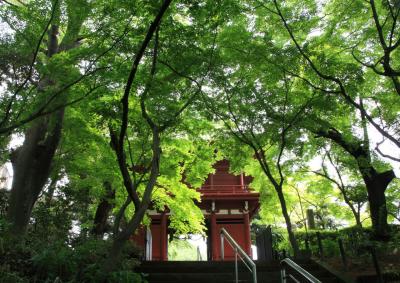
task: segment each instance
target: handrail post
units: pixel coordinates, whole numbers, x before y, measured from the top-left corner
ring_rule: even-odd
[[[238,264],[238,257],[242,260],[245,265],[252,274],[253,283],[257,283],[257,274],[256,265],[254,262],[238,244],[227,231],[223,228],[221,228],[221,259],[224,260],[224,238],[226,237],[227,243],[231,246],[234,251],[235,255],[235,280],[237,283],[239,279]]]
[[[238,283],[239,279],[238,278],[238,252],[236,246],[235,249],[235,277],[236,281],[234,282]]]
[[[257,283],[257,277],[256,266],[254,265],[252,269],[253,273],[252,271],[253,279],[253,283]]]
[[[221,232],[221,261],[225,260],[224,259],[224,236]]]
[[[281,268],[281,283],[285,283],[287,282],[286,277],[286,270],[284,265],[282,265]]]

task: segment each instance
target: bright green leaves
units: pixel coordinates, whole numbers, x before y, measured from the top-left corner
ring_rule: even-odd
[[[90,11],[90,3],[86,0],[78,0],[80,1],[72,0],[66,0],[66,7],[68,18],[68,24],[66,29],[64,38],[62,40],[61,46],[64,48],[68,48],[67,46],[73,45],[75,40],[76,41],[81,31],[81,28],[88,15]]]
[[[328,148],[337,159],[341,169],[350,180],[349,191],[354,192],[353,199],[362,200],[359,173],[353,169],[360,165],[368,165],[369,157],[353,159],[341,148],[321,138],[315,138],[315,132],[336,128],[353,149],[362,142],[362,122],[360,113],[349,101],[362,102],[372,118],[397,135],[400,104],[391,79],[382,75],[382,47],[372,16],[370,5],[364,1],[276,1],[298,46],[296,46],[277,11],[274,1],[175,1],[165,15],[158,30],[158,48],[153,38],[143,56],[130,94],[128,124],[124,150],[129,173],[132,179],[146,181],[152,156],[151,130],[143,117],[140,101],[146,91],[144,102],[147,113],[158,126],[168,125],[161,138],[160,172],[153,198],[155,208],[163,210],[166,205],[171,209],[172,226],[180,233],[199,232],[203,227],[201,214],[195,204],[199,197],[195,191],[212,171],[212,163],[223,158],[229,159],[233,174],[244,170],[255,177],[252,186],[262,194],[263,214],[271,222],[276,215],[268,214],[266,207],[278,210],[276,194],[272,194],[271,185],[254,156],[263,151],[272,177],[279,180],[282,172],[283,189],[292,208],[299,214],[297,193],[290,186],[297,186],[313,203],[329,194],[339,197],[332,186],[318,178],[296,175],[296,171]],[[62,44],[58,53],[48,57],[49,38],[48,31],[41,42],[37,59],[33,65],[32,77],[16,97],[7,124],[26,118],[45,105],[47,110],[74,102],[66,112],[63,142],[58,160],[70,183],[77,191],[86,192],[94,204],[103,193],[103,181],[110,181],[117,190],[117,210],[126,198],[114,153],[109,144],[109,129],[119,129],[122,109],[120,101],[130,68],[160,3],[156,1],[85,1],[60,0],[53,23],[59,24],[58,42]],[[23,7],[1,6],[0,15],[13,31],[8,37],[0,38],[0,70],[7,77],[5,94],[0,105],[5,110],[12,95],[27,76],[35,47],[50,17],[53,1],[36,0],[27,2]],[[388,45],[392,26],[392,43],[398,40],[399,32],[390,15],[390,9],[399,9],[390,1],[376,3],[379,22],[387,20],[382,32]],[[372,163],[379,172],[390,167],[371,152]],[[394,49],[389,58],[394,69],[399,69],[399,51]],[[339,79],[348,97],[342,96]],[[156,61],[154,75],[150,75],[154,59]],[[142,193],[145,185],[143,181],[137,190]],[[363,65],[375,64],[377,71]],[[340,217],[337,206],[330,208]],[[180,111],[186,104],[190,104],[181,114]],[[5,148],[6,138],[1,145]]]
[[[173,180],[162,177],[158,177],[158,183],[154,191],[153,196],[155,207],[162,211],[167,206],[171,214],[169,218],[171,222],[169,227],[175,230],[177,234],[200,233],[204,230],[203,221],[203,215],[199,208],[196,206],[195,201],[200,201],[200,194],[193,189],[188,187],[179,180]]]

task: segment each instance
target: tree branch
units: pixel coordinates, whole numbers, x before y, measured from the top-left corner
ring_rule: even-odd
[[[7,106],[4,117],[0,123],[0,127],[3,126],[6,121],[7,120],[11,110],[13,104],[19,92],[23,89],[26,84],[30,79],[32,75],[33,69],[33,67],[36,61],[40,48],[40,46],[46,33],[48,30],[54,18],[58,4],[58,0],[55,0],[55,1],[53,5],[50,18],[47,23],[43,31],[40,36],[33,54],[33,58],[30,65],[29,64],[28,74],[24,81],[23,82],[17,89],[12,96]]]
[[[372,10],[372,13],[374,21],[378,34],[379,40],[383,50],[387,50],[387,45],[384,38],[383,31],[382,27],[379,21],[379,16],[378,16],[374,0],[370,0],[369,2]]]
[[[121,151],[123,150],[123,141],[125,136],[128,123],[129,101],[129,97],[131,88],[137,72],[139,64],[150,41],[156,31],[156,30],[159,25],[164,14],[172,1],[173,0],[164,0],[164,1],[157,15],[151,24],[143,41],[141,46],[138,51],[133,62],[127,81],[126,86],[125,84],[124,94],[121,100],[122,106],[123,104],[122,123],[120,129],[119,139],[118,146],[118,150]]]
[[[374,120],[366,111],[366,110],[355,101],[351,97],[347,92],[345,87],[341,80],[333,76],[322,73],[316,66],[307,54],[303,50],[297,41],[292,31],[282,13],[277,2],[277,0],[273,0],[277,11],[285,27],[288,32],[291,39],[294,43],[297,49],[302,56],[308,63],[312,69],[317,75],[323,79],[336,83],[338,85],[340,93],[347,102],[354,107],[362,112],[371,125],[372,125],[385,137],[392,141],[396,146],[400,148],[400,140],[398,140],[390,134],[374,121]]]
[[[400,158],[398,158],[385,154],[381,151],[379,147],[383,142],[382,140],[381,142],[377,143],[375,147],[375,149],[382,157],[390,159],[397,162],[400,162]]]

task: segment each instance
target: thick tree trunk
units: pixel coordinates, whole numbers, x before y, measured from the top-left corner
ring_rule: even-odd
[[[50,174],[51,165],[53,158],[61,137],[61,131],[64,114],[64,110],[60,110],[49,118],[49,116],[38,119],[33,124],[25,133],[25,140],[22,146],[15,150],[11,157],[14,173],[8,212],[8,219],[11,225],[11,232],[17,237],[22,236],[26,231],[30,218],[33,206],[37,199]]]
[[[374,235],[377,240],[384,240],[388,239],[389,235],[387,218],[388,212],[387,212],[385,192],[389,184],[395,177],[394,172],[391,170],[381,173],[377,173],[374,171],[367,174],[363,174],[363,178],[367,188],[368,193],[368,197],[370,209],[370,213]]]
[[[113,207],[113,203],[112,203],[115,198],[115,191],[112,187],[111,183],[107,181],[105,182],[104,183],[104,187],[106,191],[105,195],[101,200],[96,210],[94,221],[94,226],[91,232],[94,235],[102,238],[104,234],[107,230],[107,222],[110,212],[111,211]]]
[[[61,132],[64,115],[64,108],[52,114],[37,119],[32,124],[25,132],[25,139],[23,145],[13,152],[11,159],[14,172],[9,207],[8,216],[11,226],[11,231],[18,239],[25,234],[28,225],[33,207],[50,174],[51,165],[53,158],[61,137]],[[57,24],[52,24],[48,32],[49,37],[47,55],[49,58],[58,52],[59,45],[58,38],[59,28]],[[49,86],[54,85],[54,82],[49,78],[45,78],[39,83],[38,92],[44,91]]]
[[[374,234],[374,238],[378,240],[386,240],[389,236],[388,232],[387,211],[385,193],[386,189],[390,183],[395,177],[393,170],[389,170],[378,174],[371,161],[371,157],[368,145],[363,145],[369,141],[365,136],[365,141],[347,141],[340,132],[333,128],[328,129],[330,130],[320,130],[316,132],[318,136],[322,136],[330,139],[340,146],[356,159],[359,171],[362,176],[367,189],[370,212]]]
[[[285,220],[286,225],[290,244],[291,244],[295,258],[299,256],[299,247],[296,239],[292,229],[292,225],[290,217],[288,213],[287,208],[286,202],[283,193],[282,188],[278,187],[275,187],[276,192],[277,192],[280,203],[283,216]]]

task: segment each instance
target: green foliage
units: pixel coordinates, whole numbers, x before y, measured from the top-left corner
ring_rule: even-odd
[[[69,248],[65,246],[55,243],[47,248],[43,249],[40,253],[32,257],[33,268],[35,269],[37,278],[44,280],[48,278],[54,278],[58,277],[63,278],[67,278],[77,270],[77,264],[72,260],[73,251]]]
[[[103,276],[101,273],[101,264],[106,258],[111,243],[108,241],[91,238],[79,241],[72,241],[69,243],[59,241],[49,242],[44,242],[40,239],[30,238],[22,245],[14,245],[12,238],[1,237],[1,240],[4,245],[1,251],[0,272],[1,278],[0,282],[31,282],[33,279],[36,282],[53,282],[57,277],[64,282],[96,282]],[[142,276],[133,272],[134,267],[138,264],[138,260],[139,252],[135,246],[130,243],[125,248],[122,256],[122,260],[117,271],[108,274],[110,282],[147,282],[142,280]],[[7,279],[14,281],[3,281]]]
[[[308,232],[302,231],[296,232],[296,236],[304,249],[305,247],[305,242],[308,238],[310,248],[313,254],[319,254],[319,250],[317,237],[317,233],[320,233],[324,255],[328,257],[336,256],[340,256],[340,252],[338,242],[340,238],[343,243],[345,252],[348,256],[355,257],[365,257],[368,261],[370,258],[370,248],[373,247],[377,251],[378,255],[387,255],[393,252],[393,251],[399,243],[399,225],[391,225],[391,240],[386,243],[371,240],[372,231],[371,227],[362,228],[358,227],[352,227],[344,228],[339,230],[331,231],[322,230],[318,231],[313,230]]]
[[[173,261],[196,261],[197,259],[197,250],[195,246],[185,239],[176,238],[169,242],[168,247],[168,260]]]
[[[139,199],[143,196],[150,175],[148,171],[153,157],[152,130],[144,117],[143,106],[155,124],[168,126],[161,135],[159,171],[152,195],[152,208],[163,211],[167,206],[171,213],[169,226],[177,235],[204,232],[203,214],[195,204],[201,199],[196,190],[213,170],[212,165],[223,158],[230,160],[232,174],[245,173],[254,177],[250,187],[261,194],[260,219],[254,221],[261,226],[270,224],[277,228],[275,247],[288,249],[287,238],[281,227],[285,223],[276,189],[283,191],[288,213],[299,240],[304,240],[305,209],[313,208],[326,245],[326,255],[336,255],[335,242],[339,236],[349,241],[369,242],[368,233],[357,234],[355,229],[332,231],[338,228],[355,224],[355,210],[361,218],[363,227],[369,224],[365,178],[371,176],[370,172],[391,170],[394,165],[375,150],[378,140],[371,133],[374,120],[389,139],[399,140],[398,134],[400,101],[396,87],[400,58],[398,21],[392,15],[400,8],[392,1],[376,2],[378,18],[382,24],[381,39],[373,19],[371,2],[357,1],[233,1],[174,1],[165,14],[157,31],[158,46],[154,35],[140,62],[129,96],[128,126],[123,148],[129,177],[136,182]],[[0,7],[0,25],[5,31],[0,37],[0,164],[9,161],[11,136],[29,137],[26,130],[31,126],[30,121],[47,112],[50,126],[54,126],[52,117],[56,109],[65,109],[62,138],[52,162],[51,175],[33,209],[25,245],[13,247],[6,220],[8,194],[0,189],[0,252],[8,256],[7,261],[1,260],[0,278],[17,282],[54,280],[57,276],[64,281],[94,282],[103,275],[98,272],[110,248],[115,219],[128,195],[110,140],[110,131],[120,128],[122,111],[121,100],[132,63],[160,6],[159,1],[141,1],[34,0],[30,1],[8,1]],[[98,205],[107,193],[103,182],[109,182],[116,195],[109,200],[112,210],[106,221],[107,230],[103,239],[92,239],[90,233]],[[128,246],[119,269],[109,275],[109,282],[139,282],[142,277],[131,272],[138,256],[134,247]],[[390,222],[399,221],[400,187],[397,179],[385,190]],[[48,51],[51,39],[48,25],[58,29],[56,38],[61,47],[51,57]],[[333,129],[343,137],[341,143],[325,138],[320,134]],[[132,204],[123,213],[120,228],[136,213]],[[398,241],[398,234],[393,233],[393,241],[384,245],[392,249]],[[365,121],[359,110],[361,102],[369,118]],[[174,243],[170,251],[175,252],[184,248]],[[349,152],[355,149],[367,153],[357,156]],[[394,49],[385,50],[382,39]],[[310,238],[315,239],[315,231],[307,231]],[[262,156],[264,164],[257,162],[256,155]],[[328,152],[332,156],[331,165],[327,161]],[[320,163],[315,170],[310,163]]]
[[[9,192],[8,192],[4,189],[0,189],[0,215],[1,217],[5,217],[6,215],[8,202],[9,200]]]

